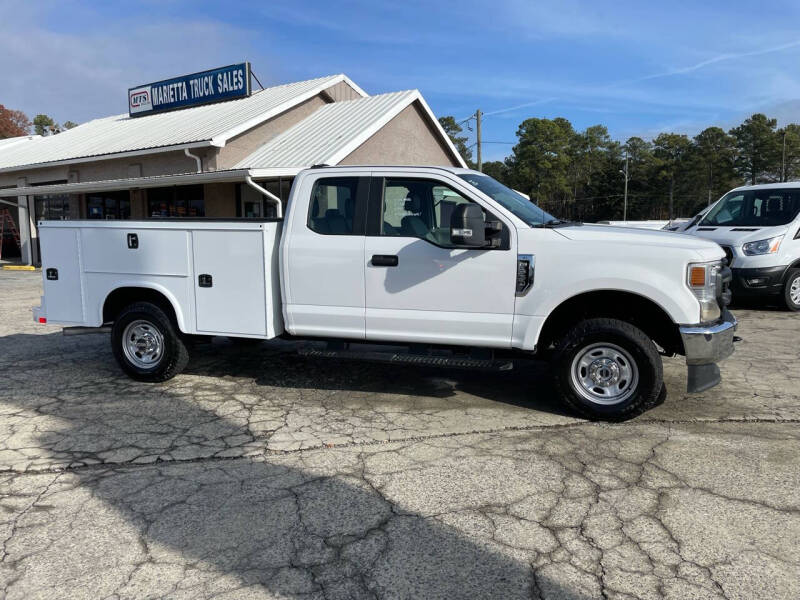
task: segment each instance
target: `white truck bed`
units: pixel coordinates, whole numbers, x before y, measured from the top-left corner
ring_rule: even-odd
[[[284,330],[281,306],[278,259],[281,221],[209,220],[175,220],[136,221],[43,221],[39,223],[41,250],[46,258],[42,304],[34,313],[34,319],[71,326],[97,327],[103,324],[103,304],[110,291],[121,286],[148,287],[163,293],[175,308],[179,327],[184,333],[207,335],[230,335],[268,339],[280,335]],[[52,306],[46,306],[45,298],[50,298]]]

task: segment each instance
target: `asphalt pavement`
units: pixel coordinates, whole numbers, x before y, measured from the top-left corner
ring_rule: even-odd
[[[299,357],[287,342],[240,346],[223,339],[195,347],[187,372],[162,385],[142,384],[126,378],[114,363],[107,335],[62,336],[58,327],[33,324],[30,311],[41,295],[41,272],[0,272],[0,598],[20,598],[800,598],[800,432],[799,315],[767,307],[736,310],[743,340],[722,367],[723,384],[701,395],[686,395],[683,359],[665,359],[666,402],[637,419],[618,425],[586,422],[563,409],[555,399],[545,366],[524,362],[508,374],[439,370]]]

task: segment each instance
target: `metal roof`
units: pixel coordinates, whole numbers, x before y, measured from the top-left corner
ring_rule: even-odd
[[[409,90],[372,96],[360,99],[324,105],[308,117],[268,142],[236,164],[234,168],[308,167],[317,164],[337,164],[405,108],[415,101],[419,101],[423,110],[427,112],[435,127],[439,127],[442,140],[461,161],[460,157],[417,90]]]
[[[22,136],[7,138],[0,139],[0,150],[5,149],[14,145],[35,140],[42,137],[38,135],[28,135],[26,136]]]
[[[112,155],[177,146],[177,148],[208,145],[223,146],[228,139],[243,132],[344,80],[360,94],[365,94],[343,74],[265,88],[245,98],[158,114],[132,118],[125,114],[93,120],[56,135],[35,139],[28,143],[4,149],[0,146],[0,170],[15,170],[33,165],[69,162],[92,157],[108,157]]]

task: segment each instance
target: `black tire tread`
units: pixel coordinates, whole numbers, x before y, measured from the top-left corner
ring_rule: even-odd
[[[633,418],[662,403],[667,395],[663,380],[663,369],[661,357],[652,341],[642,330],[627,322],[611,318],[590,318],[576,324],[557,342],[553,354],[555,388],[563,401],[574,411],[591,420],[601,420],[617,422]],[[643,383],[645,374],[640,364],[640,390],[634,397],[620,406],[604,407],[596,406],[581,402],[568,382],[569,372],[571,365],[571,353],[584,343],[585,338],[599,334],[608,334],[617,338],[617,342],[624,340],[637,347],[642,358],[646,360],[653,372],[653,376]],[[568,364],[564,365],[565,359]]]
[[[800,269],[789,269],[786,276],[783,293],[783,299],[785,307],[789,310],[795,312],[800,311],[800,306],[796,305],[791,301],[790,294],[790,286],[791,282],[800,271]]]
[[[170,379],[181,372],[187,365],[189,358],[189,354],[185,343],[172,320],[159,306],[148,302],[137,302],[125,307],[116,318],[112,330],[111,340],[114,357],[124,372],[133,379],[145,382],[162,382]],[[145,371],[129,363],[125,357],[121,345],[121,339],[124,328],[133,317],[145,317],[151,320],[162,330],[166,347],[164,360],[154,369]]]

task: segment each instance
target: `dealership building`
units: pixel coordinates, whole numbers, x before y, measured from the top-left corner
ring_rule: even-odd
[[[285,205],[293,178],[302,169],[315,165],[397,164],[465,166],[463,161],[420,93],[412,90],[370,96],[345,75],[341,74],[251,91],[249,65],[244,63],[130,89],[128,95],[129,113],[93,120],[58,134],[0,140],[0,209],[8,207],[19,229],[22,261],[31,265],[40,263],[36,222],[47,219],[140,219],[178,217],[201,218],[257,218],[270,216],[278,199]]]

